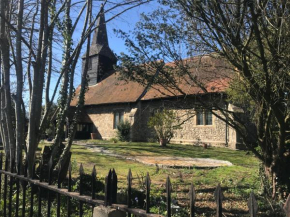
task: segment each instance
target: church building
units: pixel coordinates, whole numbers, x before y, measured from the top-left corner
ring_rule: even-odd
[[[116,138],[117,134],[117,125],[122,121],[128,120],[131,125],[131,130],[130,139],[133,141],[153,141],[156,137],[153,130],[148,127],[147,122],[157,109],[163,108],[175,110],[179,117],[184,118],[181,128],[176,131],[170,143],[197,144],[206,144],[214,146],[229,147],[234,149],[239,148],[242,142],[235,130],[230,127],[224,122],[214,115],[209,110],[195,109],[194,100],[195,96],[202,96],[206,100],[212,100],[217,97],[221,103],[226,104],[223,98],[225,90],[229,84],[229,80],[221,75],[220,71],[222,62],[219,60],[206,55],[198,60],[206,65],[210,63],[211,67],[206,69],[199,69],[199,75],[213,75],[207,86],[208,91],[207,95],[199,88],[193,85],[183,83],[179,87],[186,93],[186,97],[167,91],[156,85],[154,88],[131,81],[124,81],[119,79],[119,72],[113,69],[117,59],[115,55],[109,46],[104,13],[101,14],[97,22],[98,27],[95,31],[90,49],[89,58],[89,87],[85,97],[85,105],[77,127],[76,139],[88,139],[92,137],[99,139],[106,139]],[[76,96],[71,103],[72,107],[76,106],[77,100]],[[83,56],[83,67],[85,60],[85,56]],[[234,112],[234,106],[232,108]]]

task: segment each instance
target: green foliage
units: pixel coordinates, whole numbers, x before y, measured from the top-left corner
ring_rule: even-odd
[[[158,137],[159,141],[161,145],[166,145],[166,143],[169,143],[174,134],[174,130],[180,129],[180,125],[176,124],[176,119],[177,117],[175,112],[171,110],[163,109],[165,110],[158,111],[151,117],[149,118],[148,125],[150,128],[154,128],[155,131]]]
[[[120,141],[130,141],[130,135],[131,125],[129,121],[125,120],[126,121],[122,121],[118,124],[117,128],[118,132],[117,130],[117,136]]]
[[[112,138],[108,141],[115,143],[119,142],[118,141],[118,139],[116,138]]]

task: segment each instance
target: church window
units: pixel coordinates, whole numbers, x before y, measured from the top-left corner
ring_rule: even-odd
[[[117,127],[119,124],[120,123],[124,121],[124,112],[122,111],[115,111],[114,114],[114,123],[113,128],[116,129],[117,129]]]
[[[199,125],[212,125],[212,112],[208,110],[198,110],[196,113],[196,124]]]

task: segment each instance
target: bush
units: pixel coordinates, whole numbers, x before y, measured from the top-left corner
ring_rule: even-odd
[[[169,143],[174,134],[174,130],[180,129],[180,125],[177,122],[177,116],[175,112],[171,110],[169,110],[163,109],[165,110],[158,111],[151,117],[149,118],[148,125],[150,128],[154,128],[155,131],[158,137],[160,145],[165,147],[167,143]]]
[[[130,134],[131,126],[130,122],[126,120],[127,121],[121,122],[119,123],[117,127],[118,133],[117,131],[117,136],[120,141],[130,141]]]

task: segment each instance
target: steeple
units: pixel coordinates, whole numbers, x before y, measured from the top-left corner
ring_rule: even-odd
[[[100,15],[97,21],[97,27],[98,27],[95,32],[93,38],[92,43],[98,44],[101,45],[107,45],[108,47],[108,42],[107,31],[105,22],[105,18],[103,5],[101,6]]]
[[[105,78],[112,72],[113,68],[117,61],[117,59],[115,55],[112,51],[109,46],[106,26],[104,10],[103,6],[102,4],[99,17],[97,21],[97,25],[90,48],[89,61],[89,68],[88,72],[89,78],[89,86],[97,84],[99,82]],[[84,67],[84,62],[85,56],[83,56],[83,65]]]

